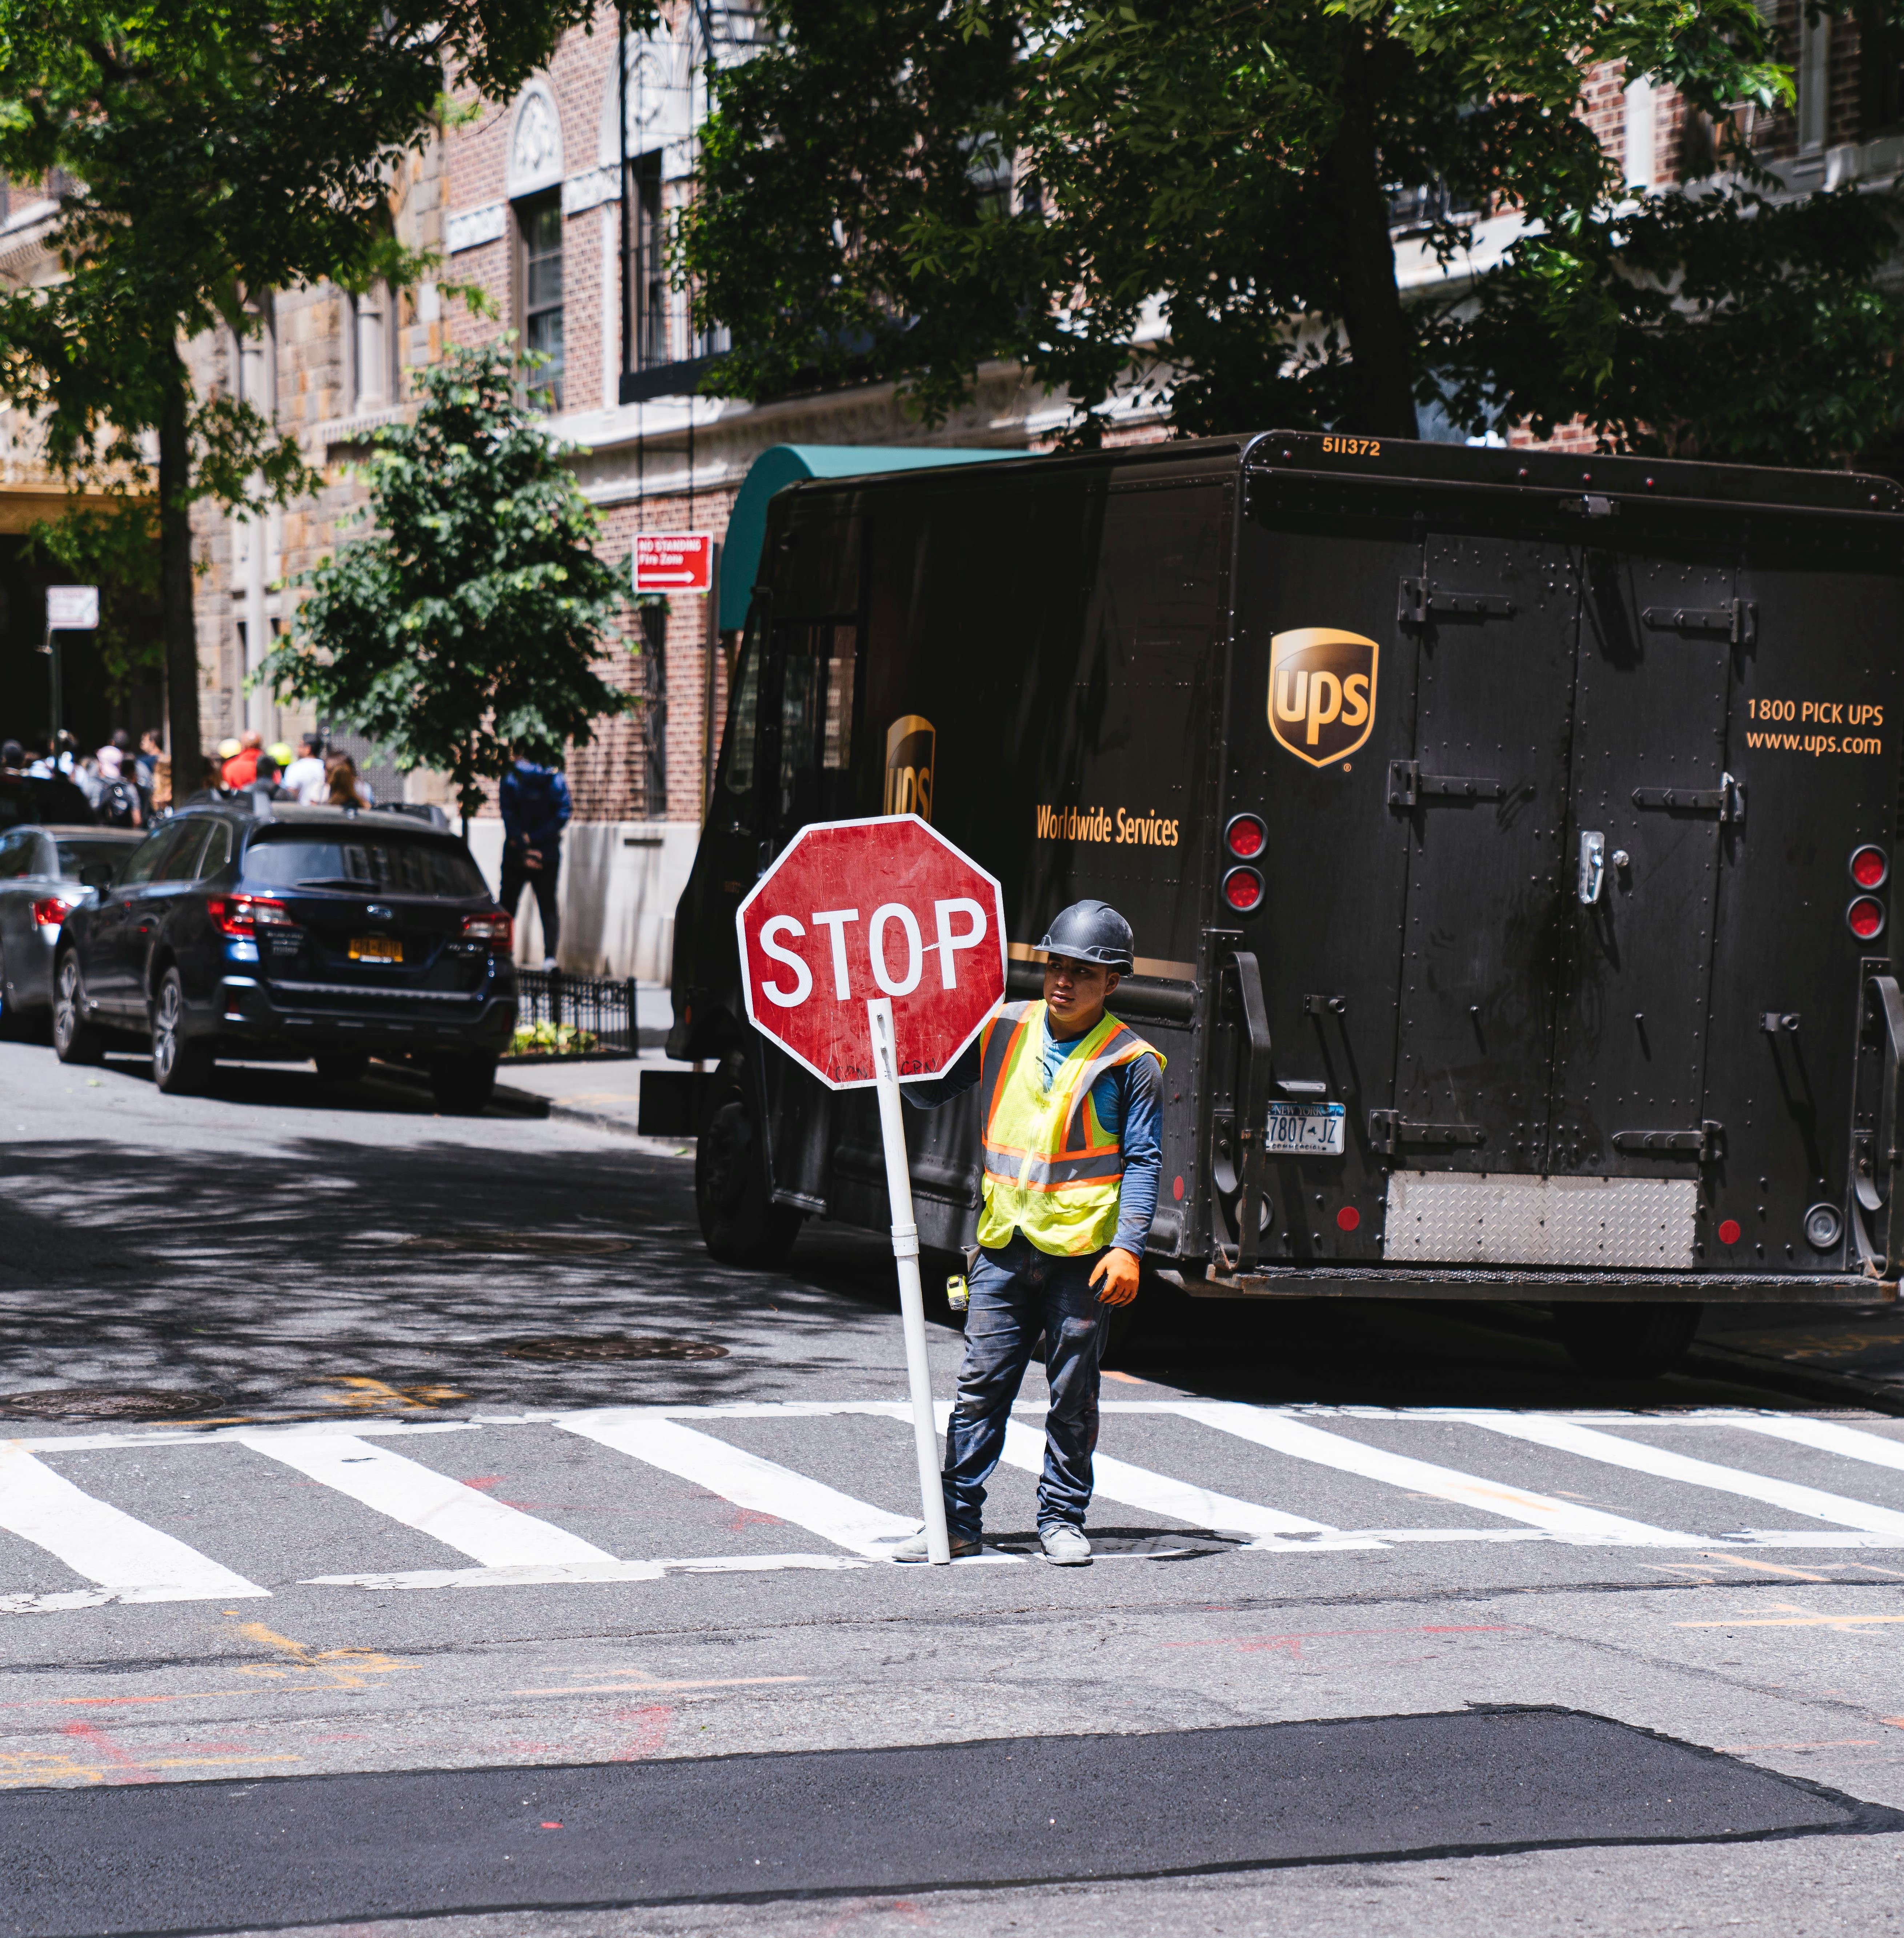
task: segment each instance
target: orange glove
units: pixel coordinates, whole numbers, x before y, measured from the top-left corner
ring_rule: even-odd
[[[1095,1287],[1103,1282],[1098,1295],[1100,1302],[1115,1308],[1126,1305],[1135,1299],[1139,1289],[1140,1268],[1138,1259],[1127,1250],[1113,1247],[1104,1253],[1091,1273],[1089,1283]]]

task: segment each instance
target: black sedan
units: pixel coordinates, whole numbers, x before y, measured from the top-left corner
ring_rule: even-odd
[[[498,909],[462,841],[392,811],[266,806],[257,817],[241,806],[223,804],[185,809],[147,839],[96,903],[74,910],[60,931],[54,971],[53,1043],[64,1062],[96,1060],[111,1034],[134,1028],[149,1036],[158,1086],[175,1094],[201,1087],[215,1058],[312,1059],[327,1079],[353,1080],[374,1056],[412,1061],[429,1071],[440,1108],[461,1112],[482,1108],[514,1028],[516,1006],[511,918]]]
[[[144,837],[138,833],[90,825],[26,825],[0,833],[0,1030],[44,1030],[52,1007],[55,948],[62,926],[71,913],[108,886]]]

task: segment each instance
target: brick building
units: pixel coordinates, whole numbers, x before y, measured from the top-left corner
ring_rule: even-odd
[[[295,430],[326,481],[313,500],[254,523],[200,508],[198,607],[203,730],[211,743],[247,724],[287,740],[311,723],[244,684],[295,597],[283,583],[330,550],[360,495],[347,470],[372,429],[405,412],[408,370],[443,348],[509,329],[550,360],[542,375],[551,433],[572,447],[575,473],[603,516],[605,555],[624,568],[639,530],[724,529],[736,493],[756,458],[776,445],[1034,448],[1067,417],[1064,399],[1034,393],[1010,368],[986,372],[976,399],[952,423],[927,433],[886,385],[756,405],[688,394],[723,345],[692,337],[683,294],[669,287],[660,252],[666,221],[692,187],[708,55],[721,64],[746,58],[755,25],[749,5],[684,1],[656,34],[619,43],[612,9],[563,40],[551,64],[508,102],[483,102],[405,167],[390,202],[399,238],[441,257],[440,281],[398,298],[317,287],[276,294],[260,339],[202,340],[192,349],[196,381],[251,398]],[[665,974],[670,916],[695,840],[724,701],[725,663],[714,602],[685,598],[663,614],[634,615],[606,672],[642,703],[569,758],[578,823],[569,846],[566,967]],[[1896,33],[1870,41],[1852,20],[1803,21],[1801,0],[1775,0],[1776,23],[1800,75],[1797,109],[1747,129],[1757,153],[1796,190],[1852,181],[1890,182],[1904,167],[1904,67]],[[1710,152],[1714,132],[1677,96],[1602,65],[1590,74],[1584,115],[1638,185],[1670,186]],[[1395,245],[1404,290],[1440,285],[1471,270],[1438,263],[1419,238],[1427,196],[1398,199]],[[1480,220],[1468,263],[1484,267],[1515,232],[1511,211]],[[377,787],[440,798],[433,776],[397,777],[360,749]],[[483,289],[500,320],[479,317],[450,290],[459,284]],[[473,834],[478,855],[494,870],[500,828],[491,819]],[[1156,422],[1135,412],[1119,421],[1118,438],[1162,435]],[[630,245],[625,305],[621,257],[624,212]],[[523,948],[540,952],[530,918]]]

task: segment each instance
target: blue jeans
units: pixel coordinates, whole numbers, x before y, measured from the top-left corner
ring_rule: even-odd
[[[984,1250],[970,1274],[964,1358],[947,1436],[943,1475],[949,1528],[953,1539],[979,1539],[985,1484],[1001,1457],[1011,1411],[1034,1349],[1043,1334],[1050,1404],[1047,1417],[1046,1457],[1038,1491],[1037,1520],[1040,1529],[1056,1522],[1083,1526],[1093,1488],[1092,1458],[1098,1433],[1099,1368],[1109,1315],[1087,1281],[1101,1251],[1074,1257],[1048,1255],[1018,1233],[1003,1249]]]

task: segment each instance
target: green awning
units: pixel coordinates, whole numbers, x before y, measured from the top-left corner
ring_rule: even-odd
[[[782,488],[806,478],[839,478],[1022,457],[1028,454],[1020,450],[908,446],[779,445],[764,451],[752,465],[736,498],[723,540],[718,590],[720,630],[733,630],[744,627],[763,548],[768,500]]]

